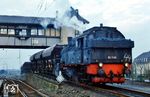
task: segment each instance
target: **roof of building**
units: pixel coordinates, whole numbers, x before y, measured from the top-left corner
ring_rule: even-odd
[[[50,18],[36,17],[20,16],[12,16],[4,15],[0,15],[0,23],[7,23],[11,24],[9,23],[18,24],[41,24],[41,22],[45,21],[45,20],[49,22],[49,24],[54,23],[52,22],[56,19],[53,18]]]
[[[150,62],[150,50],[149,52],[145,52],[141,54],[135,58],[133,63],[140,64],[145,64]]]

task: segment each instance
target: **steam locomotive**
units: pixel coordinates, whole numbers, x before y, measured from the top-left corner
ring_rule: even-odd
[[[132,53],[132,49],[134,46],[134,42],[130,40],[125,39],[124,35],[120,32],[114,27],[109,27],[101,25],[100,27],[94,27],[87,30],[83,32],[83,34],[75,38],[68,37],[68,45],[60,45],[58,44],[52,47],[50,47],[42,51],[36,53],[30,57],[32,72],[35,73],[41,74],[44,76],[51,77],[52,75],[55,79],[59,74],[59,72],[61,72],[63,77],[68,80],[84,83],[124,83],[125,79],[125,75],[131,73]]]

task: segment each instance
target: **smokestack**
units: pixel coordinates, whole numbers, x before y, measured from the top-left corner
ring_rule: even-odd
[[[103,27],[103,24],[101,22],[100,27]]]

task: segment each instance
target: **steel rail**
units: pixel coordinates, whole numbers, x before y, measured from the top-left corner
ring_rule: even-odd
[[[70,82],[66,81],[68,82],[65,82],[65,84],[69,84],[70,85],[79,87],[85,89],[87,89],[94,92],[99,93],[104,93],[109,94],[113,96],[120,97],[129,97],[129,95],[120,93],[120,92],[115,91],[103,88],[95,86],[82,84],[75,83],[68,81]]]
[[[23,84],[29,88],[33,90],[37,93],[43,97],[49,97],[49,96],[43,93],[42,93],[39,91],[35,89],[29,85],[24,82],[20,80],[18,80],[19,82]]]
[[[23,91],[22,92],[18,86],[17,89],[17,94],[15,94],[20,96],[18,97],[28,97]],[[14,83],[12,84],[17,84],[11,79],[7,79],[9,78],[5,79],[7,78],[3,79],[6,80],[4,81],[8,83],[6,84]]]
[[[140,95],[144,97],[150,97],[150,93],[148,92],[138,90],[134,89],[135,90],[132,89],[121,87],[109,85],[106,85],[111,88],[116,89],[116,91],[121,91],[121,89],[123,93],[123,91],[127,92],[131,92],[129,93]]]

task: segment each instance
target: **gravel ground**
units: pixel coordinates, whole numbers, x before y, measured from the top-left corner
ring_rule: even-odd
[[[53,83],[54,80],[45,78],[37,75],[35,75],[30,74],[26,76],[24,80],[24,81],[28,83],[32,86],[40,91],[40,92],[45,93],[45,94],[50,96],[51,97],[116,97],[116,96],[103,92],[96,92],[86,89],[84,89],[80,87],[76,86],[72,86],[68,84],[64,83],[58,86],[59,85],[55,85],[54,81]]]
[[[126,82],[122,84],[110,84],[108,85],[113,85],[121,87],[126,88],[137,90],[145,92],[149,92],[150,94],[150,83],[138,82],[133,81],[129,80],[126,80]]]
[[[34,87],[43,93],[47,94],[48,95],[50,96],[48,97],[116,97],[116,95],[109,93],[105,91],[105,93],[103,90],[99,92],[94,91],[87,89],[76,86],[74,86],[64,83],[60,85],[56,84],[56,81],[37,75],[33,74],[30,74],[26,76],[24,80],[32,86]],[[109,84],[112,85],[120,87],[132,89],[146,92],[150,92],[150,83],[136,82],[128,80],[126,80],[126,82],[122,84]]]
[[[50,97],[112,97],[110,95],[102,93],[98,93],[88,90],[77,87],[70,86],[66,84],[64,84],[60,86],[57,90],[53,91],[52,91],[46,94],[50,95]]]

